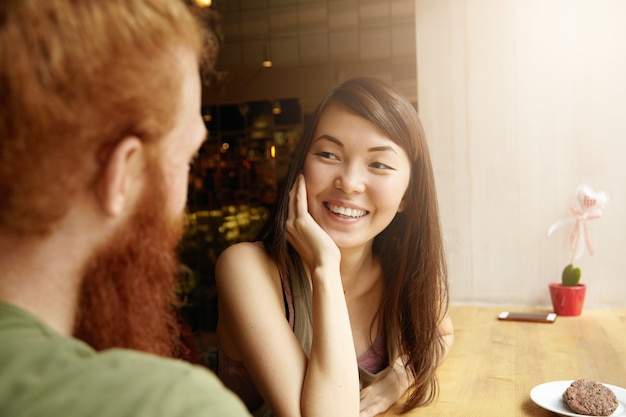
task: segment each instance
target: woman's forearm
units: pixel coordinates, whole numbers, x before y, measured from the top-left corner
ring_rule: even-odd
[[[303,416],[359,416],[359,392],[358,369],[348,312],[338,269],[330,269],[317,268],[312,273],[313,339],[304,384],[301,401]]]

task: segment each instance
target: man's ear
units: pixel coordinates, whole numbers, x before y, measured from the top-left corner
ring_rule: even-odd
[[[142,142],[136,137],[130,136],[124,138],[113,146],[103,162],[103,168],[97,183],[97,192],[100,203],[105,213],[110,216],[119,216],[124,210],[126,204],[128,204],[129,199],[138,168],[142,165]]]

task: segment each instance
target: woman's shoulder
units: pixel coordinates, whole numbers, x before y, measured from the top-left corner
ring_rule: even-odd
[[[275,262],[266,251],[262,242],[241,242],[230,246],[222,252],[218,258],[216,265],[216,278],[224,277],[230,280],[234,278],[240,281],[253,278],[258,282],[258,277],[265,276],[273,282],[279,281],[278,269]]]
[[[276,264],[266,251],[263,242],[240,242],[232,245],[225,249],[219,256],[217,260],[217,265],[218,269],[221,264],[227,264],[231,267],[241,268],[250,267],[258,268],[265,265]]]
[[[267,253],[264,246],[263,242],[258,241],[254,242],[244,242],[236,243],[230,246],[223,251],[220,255],[218,259],[229,259],[233,257],[246,256],[251,256],[260,258],[267,257]]]
[[[217,330],[221,350],[234,360],[238,361],[242,360],[242,353],[239,349],[244,349],[257,337],[263,337],[257,334],[251,335],[250,329],[269,328],[285,321],[285,308],[280,277],[276,264],[266,252],[262,243],[237,243],[224,250],[218,258],[215,269],[215,277],[219,301],[218,305],[219,315]]]

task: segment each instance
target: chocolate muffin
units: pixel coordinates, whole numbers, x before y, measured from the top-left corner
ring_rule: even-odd
[[[616,395],[612,390],[600,383],[584,379],[573,381],[563,394],[563,399],[572,410],[578,414],[596,416],[608,416],[614,412],[618,406],[618,401]]]

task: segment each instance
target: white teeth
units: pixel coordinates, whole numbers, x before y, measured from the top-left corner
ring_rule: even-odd
[[[329,208],[333,213],[341,215],[347,217],[356,218],[364,216],[364,215],[368,213],[364,210],[363,210],[348,208],[340,206],[333,205],[329,205]]]

